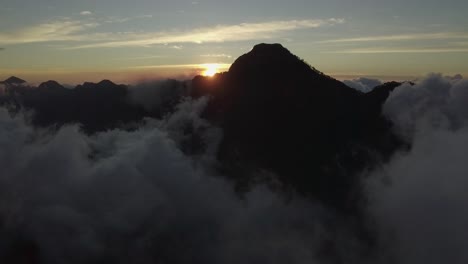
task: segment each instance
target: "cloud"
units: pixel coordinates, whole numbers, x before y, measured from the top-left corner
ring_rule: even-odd
[[[140,16],[130,17],[116,17],[114,16],[108,17],[103,21],[106,23],[122,23],[138,19],[148,19],[153,18],[153,15],[138,15]]]
[[[468,53],[468,48],[450,47],[445,48],[371,48],[351,49],[345,50],[331,51],[323,52],[326,53],[350,54],[373,54],[396,53]]]
[[[165,58],[168,56],[164,55],[149,55],[145,56],[133,57],[119,58],[114,59],[116,60],[145,60],[152,59]]]
[[[100,24],[95,22],[91,22],[70,20],[61,20],[44,23],[20,29],[14,32],[0,32],[0,44],[13,44],[47,42],[86,42],[90,44],[68,47],[65,49],[75,49],[107,47],[149,46],[159,44],[174,44],[174,47],[180,47],[182,43],[230,42],[234,41],[257,40],[274,38],[280,33],[294,30],[316,28],[323,26],[345,23],[343,19],[337,19],[333,18],[326,20],[298,20],[276,21],[253,23],[243,23],[235,25],[221,25],[210,27],[193,29],[188,31],[168,31],[141,33],[142,32],[96,32],[90,33],[89,30],[98,28]],[[104,21],[108,23],[125,22],[134,19],[152,18],[152,15],[144,15],[133,18],[110,18]]]
[[[352,44],[363,46],[365,44],[375,44],[381,42],[385,44],[378,47],[372,46],[366,47],[339,49],[337,50],[323,51],[323,53],[343,54],[369,54],[414,53],[464,53],[468,52],[468,46],[459,41],[454,42],[449,40],[463,40],[468,39],[468,35],[465,33],[453,32],[442,32],[440,33],[419,33],[411,34],[389,35],[384,35],[350,38],[345,38],[319,41],[315,43],[328,44],[345,44],[348,46]],[[428,43],[428,41],[440,41],[429,45],[406,46],[401,43],[412,42],[423,42]],[[388,45],[388,43],[392,43],[395,45]]]
[[[458,39],[467,39],[468,37],[467,33],[451,32],[440,32],[435,33],[419,33],[411,34],[389,35],[384,35],[363,37],[351,38],[347,38],[335,39],[316,42],[319,43],[336,43],[359,42],[365,42],[398,41],[425,40],[435,40]]]
[[[394,122],[398,132],[406,138],[410,139],[426,131],[431,131],[435,129],[449,129],[461,127],[468,125],[468,112],[462,103],[468,101],[468,83],[465,79],[460,79],[461,75],[457,75],[446,79],[439,74],[432,74],[413,86],[407,83],[396,89],[390,96],[383,107],[384,114]]]
[[[243,23],[236,25],[219,25],[214,27],[200,28],[187,31],[157,32],[141,34],[130,34],[121,36],[122,41],[101,42],[73,47],[75,49],[89,48],[108,47],[148,46],[159,44],[188,43],[226,42],[252,40],[271,39],[279,33],[301,29],[316,28],[327,25],[332,25],[344,23],[344,19],[333,19],[325,20],[299,20],[277,21],[254,23]]]
[[[353,259],[353,254],[358,249],[354,240],[327,230],[325,226],[336,217],[333,212],[316,203],[293,197],[287,202],[280,196],[261,186],[251,191],[241,200],[229,183],[215,174],[213,160],[209,158],[215,151],[221,135],[219,130],[213,128],[199,117],[204,101],[183,101],[175,113],[162,120],[147,119],[131,131],[115,130],[89,135],[83,134],[76,124],[56,129],[36,129],[29,125],[21,113],[12,118],[4,108],[0,109],[0,214],[0,260],[7,256],[7,263],[14,263],[25,254],[41,263],[92,263],[96,262],[181,263],[248,263],[253,260],[265,263],[316,263],[322,240],[342,239],[340,252],[348,252],[346,259]],[[191,126],[212,149],[198,160],[184,155],[177,146],[189,136]]]
[[[373,88],[382,84],[381,80],[376,79],[372,79],[363,77],[358,79],[350,80],[344,80],[343,83],[344,83],[348,86],[362,92],[366,93],[372,91]]]
[[[200,57],[215,58],[232,58],[232,56],[227,54],[223,54],[225,53],[221,54],[204,54],[200,55]]]
[[[127,69],[149,69],[168,68],[172,68],[199,69],[205,69],[207,65],[207,64],[173,64],[168,65],[147,65],[137,66],[127,67]],[[218,69],[227,69],[232,65],[230,64],[217,63]]]
[[[468,259],[467,246],[468,229],[465,224],[468,220],[468,195],[466,191],[468,184],[466,158],[468,146],[468,112],[466,106],[468,99],[468,81],[460,78],[445,78],[440,75],[433,74],[413,85],[405,84],[395,89],[384,105],[384,113],[394,124],[395,131],[404,137],[412,146],[410,150],[397,155],[380,169],[369,174],[367,182],[370,195],[369,199],[370,203],[369,212],[373,215],[379,229],[381,245],[384,249],[381,254],[383,263],[466,263]]]
[[[81,14],[79,15],[88,16],[94,14],[90,11],[83,11],[79,13]]]
[[[6,33],[0,33],[0,44],[15,44],[26,43],[43,42],[66,41],[82,41],[103,38],[106,36],[102,34],[83,34],[83,32],[89,29],[97,27],[98,23],[88,23],[70,20],[65,20],[63,21],[55,21],[41,24],[25,28],[14,32]]]

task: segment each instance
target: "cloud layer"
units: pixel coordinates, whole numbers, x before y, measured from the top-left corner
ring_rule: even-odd
[[[363,37],[351,38],[344,38],[336,39],[321,41],[318,43],[336,43],[359,42],[364,42],[399,41],[422,40],[434,40],[457,39],[467,39],[468,37],[467,33],[453,32],[438,32],[434,33],[419,33],[409,34],[387,35],[383,35]]]
[[[468,218],[468,195],[466,191],[468,170],[466,163],[466,155],[468,147],[468,112],[466,106],[468,99],[468,81],[458,78],[445,78],[440,75],[431,75],[415,85],[405,84],[395,89],[384,106],[384,113],[394,122],[396,131],[412,144],[411,150],[398,155],[381,169],[371,174],[368,183],[371,205],[369,209],[380,229],[382,246],[386,248],[386,252],[382,254],[382,263],[464,263],[468,262],[467,245],[468,229],[466,225]]]
[[[243,197],[233,191],[232,184],[217,173],[215,155],[223,132],[200,117],[208,98],[186,99],[180,102],[173,113],[160,120],[146,119],[128,131],[117,129],[86,136],[76,124],[59,128],[36,129],[28,123],[28,114],[20,113],[14,116],[0,107],[0,235],[0,260],[11,263],[25,255],[23,250],[46,263],[89,263],[105,261],[119,263],[240,263],[244,262],[279,263],[417,263],[467,263],[468,209],[466,151],[468,147],[468,82],[459,75],[449,77],[433,74],[413,85],[406,83],[394,90],[383,106],[383,114],[393,122],[395,131],[412,146],[409,150],[400,152],[376,170],[365,173],[364,184],[368,193],[366,209],[358,223],[313,200],[306,200],[294,194],[288,199],[262,185],[256,186]],[[150,110],[159,107],[163,98],[170,97],[170,91],[182,89],[183,83],[171,81],[143,84],[132,89],[129,100]],[[206,146],[206,151],[189,156],[182,151],[193,142],[193,137],[198,137]],[[375,247],[368,247],[356,233],[356,225],[366,225],[364,229],[376,232],[364,234],[375,238]],[[376,80],[362,78],[352,81],[368,88],[376,84]]]
[[[194,130],[201,133],[209,149],[215,150],[220,135],[214,130],[208,129],[198,116],[203,105],[203,101],[184,101],[174,114],[163,120],[148,119],[134,131],[113,130],[89,136],[82,133],[77,126],[68,126],[55,130],[38,130],[28,125],[21,114],[13,117],[4,109],[0,109],[0,164],[2,171],[0,178],[0,233],[0,256],[13,263],[26,254],[21,249],[37,248],[28,254],[47,263],[91,263],[103,260],[118,263],[236,263],[256,261],[267,263],[314,263],[319,256],[322,240],[334,240],[335,234],[324,227],[326,221],[333,221],[335,214],[318,204],[295,198],[287,202],[280,196],[261,186],[250,192],[242,199],[235,193],[229,183],[213,174],[210,151],[196,158],[184,156],[177,146],[187,137],[187,127],[204,128]],[[341,234],[340,252],[360,252],[352,238]],[[354,253],[347,253],[346,258],[353,258]]]
[[[155,32],[122,32],[118,33],[112,32],[98,32],[90,33],[89,29],[95,29],[99,27],[100,23],[74,20],[66,20],[54,21],[33,26],[21,29],[14,32],[0,32],[0,44],[9,45],[23,43],[52,42],[64,41],[71,42],[87,42],[87,44],[81,45],[76,45],[70,48],[78,49],[81,48],[116,47],[149,46],[159,44],[202,43],[271,39],[277,36],[281,33],[302,29],[308,29],[344,23],[344,19],[338,19],[332,18],[325,20],[285,20],[251,23],[243,23],[232,25],[219,25],[211,27],[197,28],[184,31],[178,30]],[[85,16],[91,15],[90,11],[83,11],[81,14]]]
[[[59,21],[56,21],[30,26],[14,32],[0,32],[0,44],[10,45],[13,44],[45,42],[70,41],[83,41],[98,37],[98,36],[103,37],[103,34],[83,34],[84,31],[91,28],[94,28],[99,25],[95,23],[84,23],[79,21],[67,20],[63,20]]]
[[[282,32],[303,29],[317,28],[321,26],[339,24],[345,21],[341,19],[330,19],[328,20],[300,20],[278,21],[255,23],[243,23],[236,25],[219,25],[214,27],[200,28],[194,29],[189,31],[157,32],[145,34],[140,34],[128,37],[127,40],[121,41],[104,42],[85,45],[74,47],[75,48],[118,47],[135,46],[147,46],[157,44],[182,43],[195,43],[222,42],[269,39]]]

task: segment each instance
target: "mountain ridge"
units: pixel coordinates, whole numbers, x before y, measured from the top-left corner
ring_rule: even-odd
[[[261,44],[253,47],[251,51],[239,57],[226,72],[211,77],[195,76],[190,85],[164,99],[160,106],[150,110],[130,102],[130,90],[128,86],[116,84],[106,79],[96,83],[86,82],[68,90],[53,80],[39,85],[42,89],[24,89],[15,97],[0,99],[4,101],[13,100],[23,107],[34,111],[33,123],[39,126],[62,125],[72,123],[80,123],[88,134],[110,129],[141,120],[146,117],[160,118],[174,110],[177,102],[188,96],[195,98],[206,96],[210,98],[202,114],[203,118],[222,129],[223,135],[216,156],[220,163],[220,170],[235,181],[239,190],[247,190],[252,183],[258,181],[259,169],[273,174],[287,188],[291,188],[307,196],[324,201],[343,211],[355,211],[356,202],[350,202],[360,199],[356,178],[363,169],[388,158],[403,145],[400,139],[392,133],[391,123],[381,115],[382,105],[390,93],[399,83],[387,83],[366,94],[356,91],[339,81],[320,72],[279,44]],[[188,151],[195,153],[203,152],[203,142],[193,144],[199,148]],[[176,82],[169,85],[169,89],[178,86]],[[194,141],[202,140],[195,136]]]
[[[386,159],[402,144],[391,131],[391,124],[381,116],[381,106],[391,90],[397,86],[379,88],[380,92],[365,94],[355,90],[315,69],[279,44],[261,44],[256,46],[249,52],[239,57],[227,72],[211,77],[196,77],[193,82],[192,97],[208,96],[212,97],[202,116],[224,129],[224,137],[219,148],[218,157],[236,179],[239,175],[247,175],[238,188],[248,188],[250,181],[255,178],[256,168],[262,168],[277,174],[279,178],[301,193],[313,193],[315,198],[327,201],[336,207],[345,210],[355,210],[347,207],[347,200],[360,199],[348,191],[358,187],[354,186],[356,173],[377,159]],[[371,155],[368,149],[376,152]]]

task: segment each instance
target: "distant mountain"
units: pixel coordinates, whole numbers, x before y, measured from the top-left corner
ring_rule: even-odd
[[[50,80],[46,82],[40,84],[37,88],[43,92],[59,91],[62,90],[66,89],[66,88],[57,82],[52,80]]]
[[[4,83],[2,84],[13,85],[19,85],[26,84],[26,81],[21,79],[14,76],[12,76],[10,77],[1,83]]]

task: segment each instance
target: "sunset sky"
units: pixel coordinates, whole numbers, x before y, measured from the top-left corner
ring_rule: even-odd
[[[414,78],[432,72],[468,75],[468,0],[397,0],[393,1],[373,0],[252,0],[248,1],[202,0],[193,1],[179,0],[164,1],[150,0],[127,1],[121,0],[36,0],[3,1],[0,7],[0,80],[14,74],[33,83],[53,79],[66,83],[78,83],[86,80],[95,81],[106,78],[125,83],[151,78],[174,77],[182,78],[191,76],[204,70],[203,64],[218,63],[222,69],[227,69],[234,60],[260,42],[280,43],[321,71],[338,78],[361,76],[371,76],[386,79]]]

